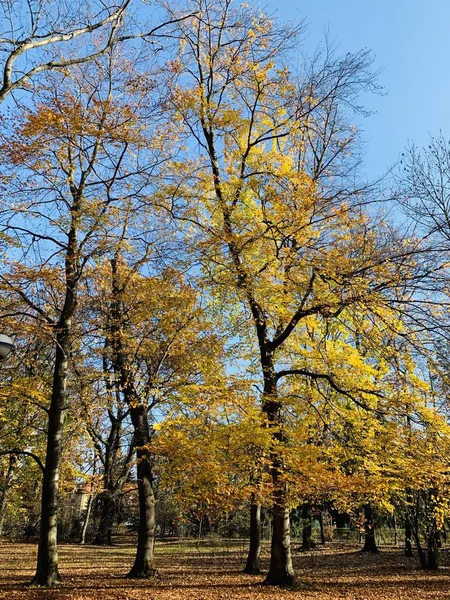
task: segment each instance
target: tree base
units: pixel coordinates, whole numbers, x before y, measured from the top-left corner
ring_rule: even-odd
[[[275,573],[271,573],[269,572],[265,579],[262,583],[263,585],[272,586],[292,588],[298,587],[297,581],[295,575],[290,575]]]
[[[261,568],[260,570],[259,566],[253,565],[246,565],[243,571],[243,573],[251,575],[260,575],[261,573]]]
[[[50,588],[55,587],[60,583],[62,579],[58,571],[53,574],[41,574],[37,573],[28,585],[31,586],[46,587]]]
[[[298,548],[298,551],[308,551],[312,550],[317,549],[317,544],[314,542],[312,542],[306,545],[303,545]]]
[[[127,575],[126,577],[132,579],[147,579],[158,578],[159,576],[157,569],[153,568],[137,568],[133,567]]]
[[[376,544],[374,539],[370,539],[365,541],[363,548],[362,547],[361,552],[365,553],[378,554],[379,550]]]

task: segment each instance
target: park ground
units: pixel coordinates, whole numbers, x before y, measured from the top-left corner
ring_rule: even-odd
[[[299,586],[295,591],[261,586],[262,577],[242,575],[245,552],[243,543],[220,542],[197,544],[190,542],[161,542],[157,544],[159,579],[148,581],[123,579],[132,562],[135,547],[128,540],[109,548],[64,544],[60,545],[60,562],[63,581],[56,589],[43,589],[25,586],[33,575],[37,548],[33,543],[0,542],[0,599],[15,600],[254,600],[267,600],[284,598],[291,600],[384,600],[411,599],[415,600],[450,599],[450,551],[442,551],[442,567],[438,573],[429,573],[418,570],[416,558],[405,558],[400,550],[384,547],[378,556],[362,554],[354,547],[335,546],[304,553],[294,549],[294,560]],[[266,568],[268,556],[266,548],[264,562]]]

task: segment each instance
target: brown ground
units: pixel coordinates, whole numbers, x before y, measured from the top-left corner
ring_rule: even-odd
[[[416,559],[405,559],[400,551],[385,549],[377,556],[364,555],[350,548],[335,548],[304,553],[294,552],[299,589],[295,591],[275,589],[259,585],[262,578],[242,575],[244,547],[238,545],[218,548],[209,548],[167,543],[158,544],[157,549],[160,579],[153,581],[125,580],[123,576],[131,565],[134,550],[131,544],[121,545],[111,548],[100,548],[92,546],[60,545],[60,562],[63,581],[56,589],[43,589],[24,586],[33,576],[37,548],[34,544],[0,543],[0,599],[17,600],[53,599],[78,600],[265,600],[284,598],[291,600],[372,600],[393,600],[402,599],[425,600],[450,598],[450,556],[443,552],[443,565],[439,573],[426,573],[417,569]]]

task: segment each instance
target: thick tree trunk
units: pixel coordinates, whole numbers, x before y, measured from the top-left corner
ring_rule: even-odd
[[[310,502],[303,503],[302,512],[302,520],[303,524],[302,533],[302,550],[308,550],[313,549],[314,545],[312,538],[312,508]]]
[[[260,565],[261,541],[261,506],[255,502],[255,498],[252,494],[252,501],[250,509],[250,545],[246,565],[243,572],[250,574],[258,574],[261,572]]]
[[[112,545],[112,531],[117,512],[117,508],[114,496],[110,491],[104,491],[101,496],[101,513],[99,527],[93,542],[94,545],[100,545],[105,546]]]
[[[3,535],[5,516],[6,500],[13,481],[13,476],[17,460],[17,456],[14,454],[9,454],[8,468],[4,480],[0,495],[0,536]]]
[[[284,435],[282,431],[282,417],[281,413],[282,407],[278,400],[277,387],[272,354],[262,352],[262,361],[264,377],[264,394],[265,398],[263,409],[267,415],[269,426],[273,427],[274,449],[271,453],[271,465],[270,469],[273,488],[273,523],[270,564],[269,571],[264,582],[266,585],[291,586],[295,585],[295,575],[292,563],[290,541],[290,521],[289,508],[287,504],[287,487],[282,478],[282,460],[277,447],[285,442]]]
[[[412,545],[412,531],[411,524],[408,516],[405,521],[405,556],[411,557],[415,554],[413,554]]]
[[[365,517],[364,526],[365,537],[364,545],[361,551],[369,553],[378,553],[379,551],[376,545],[375,536],[375,530],[374,525],[373,514],[372,509],[370,505],[364,505],[364,519]]]
[[[284,504],[284,499],[285,493],[283,489],[276,492],[276,499],[273,509],[273,532],[272,537],[270,567],[264,583],[269,585],[286,586],[293,586],[295,582],[295,576],[292,564],[290,545],[290,531],[289,510]]]
[[[48,427],[46,459],[43,477],[41,505],[40,537],[38,551],[37,568],[32,583],[38,585],[51,587],[61,580],[58,569],[57,528],[58,490],[62,451],[62,440],[65,411],[66,386],[68,367],[69,335],[70,321],[66,323],[65,330],[57,334],[57,340],[53,384],[51,401],[48,413]]]
[[[148,457],[148,452],[145,447],[150,441],[150,435],[148,421],[145,407],[141,405],[136,407],[131,406],[130,413],[135,431],[139,504],[139,525],[137,550],[134,565],[126,577],[133,578],[149,578],[158,574],[154,565],[154,552],[156,517],[155,519],[155,499],[153,487],[153,476],[151,466]]]
[[[149,578],[158,574],[154,565],[154,551],[156,520],[155,509],[155,498],[153,486],[153,475],[147,447],[151,440],[150,429],[148,419],[148,406],[142,402],[134,387],[133,374],[127,359],[121,333],[120,324],[123,317],[122,312],[121,295],[123,290],[118,273],[118,262],[120,257],[118,253],[111,261],[112,275],[112,290],[115,299],[112,308],[112,322],[111,329],[114,357],[113,366],[115,373],[119,375],[120,385],[125,400],[129,408],[130,415],[134,430],[133,446],[136,450],[139,508],[139,522],[138,541],[135,561],[127,577],[132,578]]]

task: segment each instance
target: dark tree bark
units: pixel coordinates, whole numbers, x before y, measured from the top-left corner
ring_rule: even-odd
[[[66,391],[72,335],[72,319],[76,310],[78,285],[82,271],[79,254],[78,235],[83,188],[71,185],[72,196],[71,221],[65,257],[65,276],[66,290],[63,304],[58,322],[55,327],[56,335],[54,367],[51,399],[48,411],[48,424],[46,458],[43,474],[41,505],[40,536],[36,572],[32,581],[33,584],[51,587],[61,580],[58,568],[57,535],[57,516],[60,469],[61,465],[63,428],[66,412]]]
[[[437,528],[436,520],[433,519],[428,531],[427,542],[427,570],[438,570],[439,566],[439,555],[440,537],[439,532]]]
[[[405,522],[405,556],[412,557],[414,554],[412,548],[412,530],[410,521],[409,517],[406,517]]]
[[[95,545],[107,546],[112,545],[112,531],[117,514],[117,509],[116,500],[113,494],[108,489],[102,493],[100,498],[101,504],[100,521],[98,530],[93,541],[94,546]]]
[[[415,510],[412,517],[408,516],[408,520],[415,543],[419,560],[420,568],[426,570],[428,567],[427,556],[422,547],[419,532],[419,519],[420,499],[420,495],[418,492],[416,495]]]
[[[110,425],[108,435],[106,439],[100,435],[93,426],[89,426],[88,430],[103,467],[103,491],[100,496],[100,520],[97,532],[93,541],[94,545],[112,545],[112,533],[114,524],[117,518],[120,502],[120,497],[131,468],[131,461],[134,450],[133,441],[129,445],[126,457],[122,454],[123,438],[123,422],[129,412],[124,409],[119,382],[112,372],[107,357],[109,346],[109,341],[105,339],[105,350],[103,358],[103,373],[109,403],[108,414]]]
[[[271,555],[269,571],[265,579],[264,583],[268,585],[287,586],[295,586],[295,575],[292,563],[290,540],[290,516],[286,498],[287,494],[286,485],[282,477],[282,465],[280,456],[277,450],[273,450],[271,454],[271,465],[270,470],[274,492],[273,515],[273,526],[271,548]],[[263,409],[267,415],[269,425],[274,427],[273,438],[278,443],[284,443],[285,439],[280,425],[282,420],[281,411],[283,406],[278,402],[277,387],[277,382],[274,370],[273,353],[263,349],[261,352],[265,384],[264,389],[264,400]]]
[[[138,542],[135,561],[127,577],[132,578],[150,578],[157,574],[154,564],[154,551],[156,520],[155,507],[155,498],[153,486],[153,474],[148,449],[151,438],[148,416],[148,406],[142,402],[134,386],[133,375],[124,349],[120,327],[123,317],[121,297],[123,290],[118,271],[120,257],[119,252],[111,262],[112,274],[112,290],[114,299],[112,307],[111,334],[113,350],[113,367],[119,378],[121,389],[129,411],[134,430],[134,442],[133,446],[136,450],[139,506],[139,521]]]
[[[375,536],[375,529],[374,525],[373,512],[371,506],[367,504],[364,507],[364,540],[365,538],[364,545],[361,551],[369,553],[378,553],[379,551],[376,545]]]
[[[59,480],[62,452],[62,444],[63,426],[65,418],[65,407],[66,387],[68,368],[68,358],[70,347],[70,333],[71,319],[66,317],[62,331],[58,331],[51,403],[48,412],[48,429],[46,459],[42,486],[40,535],[36,573],[32,581],[33,584],[51,587],[60,581],[58,566],[57,537],[57,517]]]
[[[422,546],[422,544],[419,531],[420,531],[419,515],[422,506],[426,514],[434,508],[431,502],[429,504],[430,496],[430,491],[425,491],[421,493],[416,493],[416,498],[414,511],[413,515],[408,515],[408,518],[412,534],[413,535],[419,559],[420,568],[424,570],[438,570],[439,566],[439,557],[440,533],[437,527],[436,519],[432,517],[427,524],[425,537],[427,546],[426,551]]]
[[[304,502],[302,509],[302,520],[303,524],[302,533],[302,550],[309,550],[313,548],[314,544],[312,538],[312,508],[310,502]]]
[[[423,549],[421,544],[416,537],[416,546],[418,554],[419,560],[420,568],[427,571],[428,567],[427,556]]]
[[[420,568],[424,570],[438,570],[439,566],[439,533],[436,528],[434,523],[427,533],[427,551],[425,552],[421,544],[417,529],[413,527],[413,534],[419,559]]]
[[[137,407],[131,407],[130,413],[135,432],[139,505],[139,525],[137,550],[134,565],[126,577],[133,578],[150,578],[157,574],[154,564],[154,549],[156,520],[155,515],[155,499],[153,487],[153,474],[147,451],[145,447],[151,440],[146,409],[141,405]]]
[[[244,572],[250,574],[260,574],[261,571],[260,566],[261,540],[261,506],[255,502],[255,497],[252,493],[252,501],[250,509],[250,542],[249,551],[245,568],[244,567]]]

